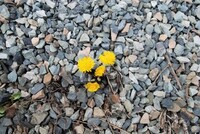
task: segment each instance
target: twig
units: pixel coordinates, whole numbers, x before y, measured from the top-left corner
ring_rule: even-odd
[[[112,66],[115,71],[117,71],[118,75],[120,76],[120,80],[119,81],[122,88],[124,88],[122,81],[122,78],[123,76],[119,70],[118,70],[113,66]]]
[[[187,100],[189,97],[189,93],[188,95],[189,91],[189,84],[187,84],[185,88],[185,96]]]
[[[156,83],[156,82],[160,76],[169,66],[168,64],[166,67],[165,65],[165,69],[164,67],[159,74],[157,76],[154,81],[151,85],[147,90],[151,89]]]
[[[180,90],[182,90],[182,87],[180,82],[178,78],[176,73],[175,72],[169,57],[166,53],[165,56],[165,57],[167,61],[169,66],[170,66],[172,74],[175,78],[177,83]]]
[[[124,132],[127,134],[131,134],[125,130],[124,130],[121,128],[109,122],[107,118],[106,119],[106,120],[109,126],[113,126],[112,127]],[[111,128],[112,133],[114,133],[114,132]],[[102,119],[101,118],[101,120],[102,120]]]
[[[112,93],[115,94],[115,93],[109,79],[107,75],[106,76],[107,80]]]

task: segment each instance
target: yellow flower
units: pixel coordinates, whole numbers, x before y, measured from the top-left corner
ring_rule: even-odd
[[[78,67],[80,71],[84,73],[88,72],[92,72],[91,71],[95,64],[94,60],[90,57],[85,57],[78,60]]]
[[[100,85],[96,82],[88,82],[85,86],[85,87],[89,92],[93,92],[97,91],[100,87]]]
[[[99,59],[103,64],[108,65],[113,65],[114,64],[116,59],[115,54],[111,51],[104,51],[103,54],[102,53],[99,57]]]
[[[105,66],[101,65],[102,66],[97,67],[95,71],[95,76],[97,77],[99,77],[103,76],[103,75],[105,71]]]

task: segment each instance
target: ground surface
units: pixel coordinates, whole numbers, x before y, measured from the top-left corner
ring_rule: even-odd
[[[194,0],[78,0],[0,0],[0,91],[0,105],[7,109],[5,116],[0,119],[0,134],[9,134],[13,133],[18,134],[33,134],[37,133],[46,134],[78,133],[80,134],[99,133],[103,134],[118,133],[122,134],[129,133],[195,133],[200,132],[200,92],[199,88],[200,60],[200,0]],[[101,89],[95,93],[91,93],[87,92],[83,85],[91,78],[79,72],[77,66],[77,60],[84,55],[88,54],[95,59],[105,50],[114,51],[117,57],[115,68],[107,68],[107,78],[103,77],[101,83]],[[18,100],[12,102],[8,99],[10,95],[19,91],[23,96]]]

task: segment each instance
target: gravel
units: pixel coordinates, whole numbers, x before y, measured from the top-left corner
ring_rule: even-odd
[[[160,128],[159,121],[160,114],[164,117],[163,110],[167,110],[166,121],[170,124],[175,123],[167,117],[177,114],[178,120],[182,119],[186,122],[188,133],[198,133],[199,129],[198,125],[200,116],[199,107],[200,102],[199,93],[199,74],[200,70],[199,53],[200,39],[199,35],[200,25],[200,4],[199,0],[174,1],[140,0],[125,0],[121,1],[111,0],[93,0],[69,1],[63,0],[59,1],[51,0],[28,1],[20,0],[13,1],[5,0],[0,0],[0,46],[0,85],[1,89],[0,96],[0,104],[10,104],[10,96],[14,93],[20,92],[22,96],[20,101],[16,100],[17,110],[7,110],[4,117],[0,119],[0,133],[24,133],[20,131],[26,129],[28,133],[41,133],[48,134],[52,129],[52,124],[56,124],[54,127],[57,134],[68,133],[108,133],[119,133],[115,126],[109,125],[109,122],[124,130],[119,132],[138,133],[162,133],[164,130]],[[116,62],[114,65],[118,72],[112,67],[107,67],[106,73],[110,81],[114,91],[112,93],[106,77],[96,78],[89,74],[82,74],[78,69],[77,63],[78,59],[84,56],[89,56],[95,59],[96,63],[94,70],[100,63],[98,57],[105,50],[113,51],[116,55]],[[88,81],[92,81],[97,79],[101,86],[100,90],[94,93],[90,93],[85,89],[84,84]],[[18,124],[23,123],[23,128]],[[119,76],[119,72],[121,75],[121,81]]]

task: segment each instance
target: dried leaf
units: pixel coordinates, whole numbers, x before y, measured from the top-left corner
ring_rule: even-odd
[[[115,103],[120,103],[120,99],[119,95],[115,94],[112,94],[111,97],[112,102]]]
[[[165,127],[166,117],[166,110],[162,111],[159,117],[159,120],[160,128],[164,129],[163,128]]]
[[[9,107],[6,111],[6,117],[11,118],[13,118],[15,115],[17,106],[15,102],[14,104]]]

